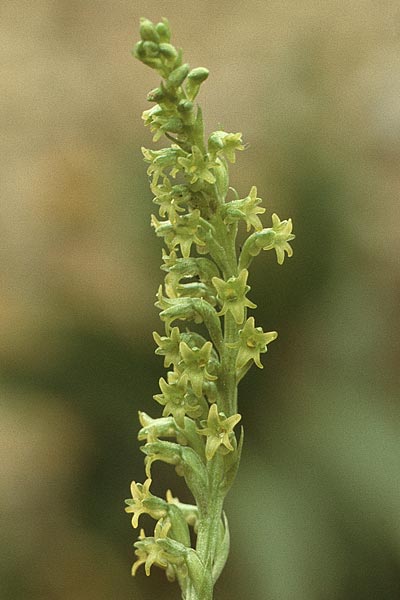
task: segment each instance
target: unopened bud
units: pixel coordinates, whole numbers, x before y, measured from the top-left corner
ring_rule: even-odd
[[[193,107],[193,103],[191,101],[187,100],[181,100],[178,105],[177,107],[179,112],[188,112],[192,111]]]
[[[157,23],[156,28],[156,30],[160,38],[161,43],[162,42],[168,42],[170,41],[171,33],[169,25],[167,19],[163,18],[162,22]]]
[[[138,42],[137,42],[134,47],[132,51],[133,55],[140,60],[144,57],[145,57],[145,50],[143,46],[144,42],[142,40]]]
[[[159,48],[157,44],[155,42],[151,41],[144,41],[143,45],[143,49],[146,56],[150,58],[154,58],[159,56]]]
[[[149,92],[147,96],[147,100],[151,102],[161,102],[164,98],[164,94],[161,88],[155,88]]]
[[[153,23],[149,20],[142,17],[140,27],[140,33],[142,40],[147,41],[151,41],[156,43],[160,43],[160,38]]]
[[[178,53],[174,46],[169,43],[161,43],[159,46],[160,53],[166,58],[169,59],[176,59],[178,55]]]
[[[199,68],[192,69],[188,75],[188,79],[196,83],[201,83],[207,79],[209,75],[209,70],[205,68],[201,67],[197,67]]]
[[[189,65],[187,64],[183,64],[172,72],[169,76],[168,79],[168,83],[174,87],[179,87],[183,82],[187,76],[189,72]]]

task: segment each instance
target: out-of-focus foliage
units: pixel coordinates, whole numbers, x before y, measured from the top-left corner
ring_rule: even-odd
[[[265,327],[281,334],[266,356],[264,370],[250,375],[241,386],[241,404],[247,444],[238,480],[229,497],[233,550],[217,591],[219,600],[249,596],[255,600],[395,600],[400,597],[400,507],[399,310],[400,248],[399,223],[400,93],[399,11],[395,1],[301,2],[156,2],[91,3],[62,0],[19,1],[1,3],[1,139],[0,346],[1,368],[0,435],[0,512],[1,516],[0,575],[2,600],[114,600],[132,598],[175,599],[178,590],[165,585],[164,575],[129,577],[133,553],[129,521],[122,508],[131,480],[144,478],[135,434],[138,408],[151,410],[162,365],[150,336],[158,317],[152,305],[158,281],[159,248],[148,223],[152,207],[139,148],[150,134],[142,129],[143,91],[158,84],[129,55],[140,15],[158,20],[166,10],[182,46],[190,49],[190,63],[201,62],[210,69],[210,85],[204,84],[202,100],[209,131],[218,127],[242,131],[250,149],[237,157],[232,183],[244,197],[254,182],[269,211],[292,214],[296,224],[295,256],[281,273],[272,256],[257,257],[260,276],[250,282]],[[169,486],[171,474],[160,466],[160,494]]]

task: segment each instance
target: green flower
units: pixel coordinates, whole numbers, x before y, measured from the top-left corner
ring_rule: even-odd
[[[243,323],[245,316],[245,311],[246,307],[252,308],[256,308],[256,305],[246,298],[245,294],[250,290],[250,286],[246,284],[248,276],[248,271],[244,268],[240,273],[238,277],[231,277],[226,281],[223,280],[217,277],[213,277],[212,282],[217,291],[218,297],[222,304],[222,308],[219,315],[224,315],[229,311],[234,318],[236,323],[239,324]]]
[[[200,221],[200,211],[197,209],[192,212],[178,217],[174,223],[167,221],[159,222],[153,214],[151,223],[155,230],[157,236],[164,238],[166,243],[170,249],[174,249],[179,245],[181,249],[182,257],[189,258],[192,244],[202,245],[206,244],[199,236],[201,228]]]
[[[190,154],[186,157],[179,157],[178,162],[183,168],[189,179],[190,184],[194,184],[198,181],[204,181],[210,184],[214,184],[216,180],[215,175],[210,171],[218,166],[218,164],[209,160],[207,154],[205,157],[197,146],[192,146],[192,154]]]
[[[278,335],[275,331],[264,333],[261,327],[255,327],[255,322],[254,317],[247,318],[247,320],[243,328],[240,333],[239,351],[238,352],[236,366],[240,371],[249,361],[253,360],[259,368],[264,368],[260,360],[260,353],[265,353],[267,350],[267,345],[276,339]]]
[[[157,185],[160,177],[166,178],[165,177],[164,169],[170,169],[170,173],[174,178],[179,169],[179,166],[177,161],[179,157],[187,156],[186,154],[180,147],[173,143],[170,148],[166,148],[159,150],[152,150],[142,147],[142,152],[145,162],[150,163],[150,165],[147,170],[147,174],[153,176],[152,184],[152,188]]]
[[[212,349],[213,347],[210,341],[206,342],[201,348],[196,347],[190,348],[183,340],[180,344],[180,352],[182,359],[178,366],[187,377],[191,384],[194,392],[199,399],[202,395],[203,384],[205,380],[212,381],[218,378],[214,375],[210,374],[207,370],[210,361]]]
[[[134,545],[136,549],[135,552],[137,559],[133,565],[132,570],[132,575],[135,575],[138,568],[144,563],[146,576],[150,576],[151,567],[154,565],[166,570],[166,574],[169,581],[175,581],[175,569],[182,568],[184,561],[183,557],[172,556],[161,547],[157,542],[168,538],[168,533],[171,527],[171,522],[167,519],[160,519],[156,524],[154,531],[154,536],[150,537],[146,537],[143,529],[141,530],[139,539]]]
[[[202,298],[214,306],[216,303],[215,292],[214,288],[201,281],[194,281],[186,283],[181,283],[182,276],[175,272],[169,272],[165,278],[165,288],[167,295],[171,298],[189,297],[196,298]]]
[[[162,258],[164,263],[160,268],[163,270],[168,272],[177,262],[178,261],[178,257],[175,251],[171,251],[169,255],[163,247],[162,252]]]
[[[194,100],[198,93],[201,85],[208,77],[209,73],[208,69],[201,67],[197,67],[199,68],[192,69],[188,75],[185,90],[187,96],[190,100]]]
[[[172,364],[177,365],[180,359],[179,349],[179,345],[181,340],[180,332],[178,327],[173,327],[170,332],[169,336],[160,336],[157,332],[153,332],[153,337],[158,347],[155,352],[155,354],[164,356],[164,366],[168,367]]]
[[[139,420],[142,427],[138,433],[139,442],[144,440],[148,443],[153,443],[157,442],[159,438],[163,437],[172,438],[181,438],[181,433],[177,430],[176,423],[172,417],[160,417],[154,419],[142,411],[139,411]]]
[[[290,258],[293,254],[293,250],[288,242],[294,239],[295,237],[292,233],[292,221],[291,219],[280,221],[279,217],[274,213],[272,216],[273,230],[275,233],[274,248],[276,253],[278,264],[282,265],[284,261],[285,251]]]
[[[164,177],[163,184],[153,185],[150,187],[155,195],[153,202],[159,206],[159,213],[161,217],[167,217],[171,222],[175,222],[180,213],[185,212],[185,208],[180,204],[187,204],[191,196],[187,186],[181,185],[172,186],[170,180],[166,177]]]
[[[234,223],[240,220],[245,220],[247,231],[250,231],[252,226],[257,231],[261,231],[263,227],[261,221],[257,215],[265,213],[265,208],[257,206],[261,203],[261,199],[257,197],[257,188],[252,185],[249,195],[243,199],[233,200],[224,206],[224,223],[229,224]]]
[[[125,512],[129,513],[133,513],[132,522],[133,528],[137,528],[139,516],[142,514],[148,514],[155,519],[159,519],[166,515],[166,511],[162,506],[163,501],[160,501],[160,506],[157,506],[159,499],[152,495],[149,490],[152,481],[149,477],[143,484],[132,482],[131,487],[131,491],[132,499],[128,499],[125,501],[128,506],[125,508]],[[153,508],[145,507],[146,502],[153,502]]]
[[[153,141],[157,141],[166,133],[182,134],[184,130],[184,124],[175,107],[172,109],[168,109],[158,104],[150,109],[143,111],[142,118],[145,122],[145,126],[150,126],[150,130],[154,132]]]
[[[205,428],[197,430],[199,434],[207,436],[206,445],[206,451],[205,451],[207,460],[211,460],[217,451],[221,448],[221,452],[225,454],[235,449],[231,442],[234,438],[233,428],[238,424],[241,419],[241,414],[235,414],[227,418],[223,413],[218,413],[218,409],[216,404],[212,404],[209,411],[207,422],[204,422]]]
[[[167,375],[168,383],[164,378],[160,378],[159,383],[162,394],[154,395],[154,399],[160,404],[164,406],[162,417],[172,415],[179,427],[184,427],[184,418],[186,415],[194,419],[200,417],[203,413],[203,407],[199,405],[198,399],[188,389],[187,381],[188,381],[186,374],[182,375],[175,372],[169,372]]]
[[[217,131],[212,133],[208,141],[208,144],[210,152],[216,154],[222,152],[231,163],[235,163],[236,159],[235,152],[244,150],[245,148],[242,142],[242,133],[229,133],[222,131]]]

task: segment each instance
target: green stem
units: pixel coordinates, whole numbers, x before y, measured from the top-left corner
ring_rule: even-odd
[[[196,549],[205,566],[205,570],[212,576],[212,569],[218,548],[221,529],[221,519],[225,493],[221,489],[221,485],[224,478],[224,463],[223,456],[217,453],[207,465],[209,480],[208,507],[205,514],[200,518]],[[237,348],[231,347],[238,339],[239,327],[229,312],[224,318],[224,338],[219,385],[220,396],[219,407],[228,416],[237,411],[237,387],[235,366],[237,353]],[[214,222],[217,240],[221,247],[225,249],[223,260],[223,273],[225,278],[237,275],[237,263],[235,243],[237,228],[227,231],[222,219],[217,217]],[[213,591],[209,589],[203,589],[196,591],[190,583],[186,595],[186,600],[213,600]]]
[[[212,460],[208,463],[209,485],[208,506],[206,512],[200,520],[196,548],[198,554],[211,578],[212,578],[212,569],[218,548],[218,544],[220,536],[222,511],[225,494],[221,490],[221,483],[223,479],[224,471],[223,457],[217,453]],[[194,590],[191,590],[187,600],[213,600],[213,592],[209,589],[202,588],[197,594]]]

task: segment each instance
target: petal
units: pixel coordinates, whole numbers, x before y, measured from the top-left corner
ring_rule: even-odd
[[[205,452],[207,460],[211,460],[215,454],[221,444],[221,440],[220,438],[215,436],[216,435],[212,435],[207,438],[206,446],[206,450]]]
[[[146,563],[146,559],[142,558],[138,558],[140,559],[136,560],[132,567],[131,573],[134,577],[135,575],[137,570],[141,565]]]
[[[242,301],[238,302],[228,304],[228,309],[231,313],[235,321],[238,325],[242,324],[244,320],[244,306]]]

